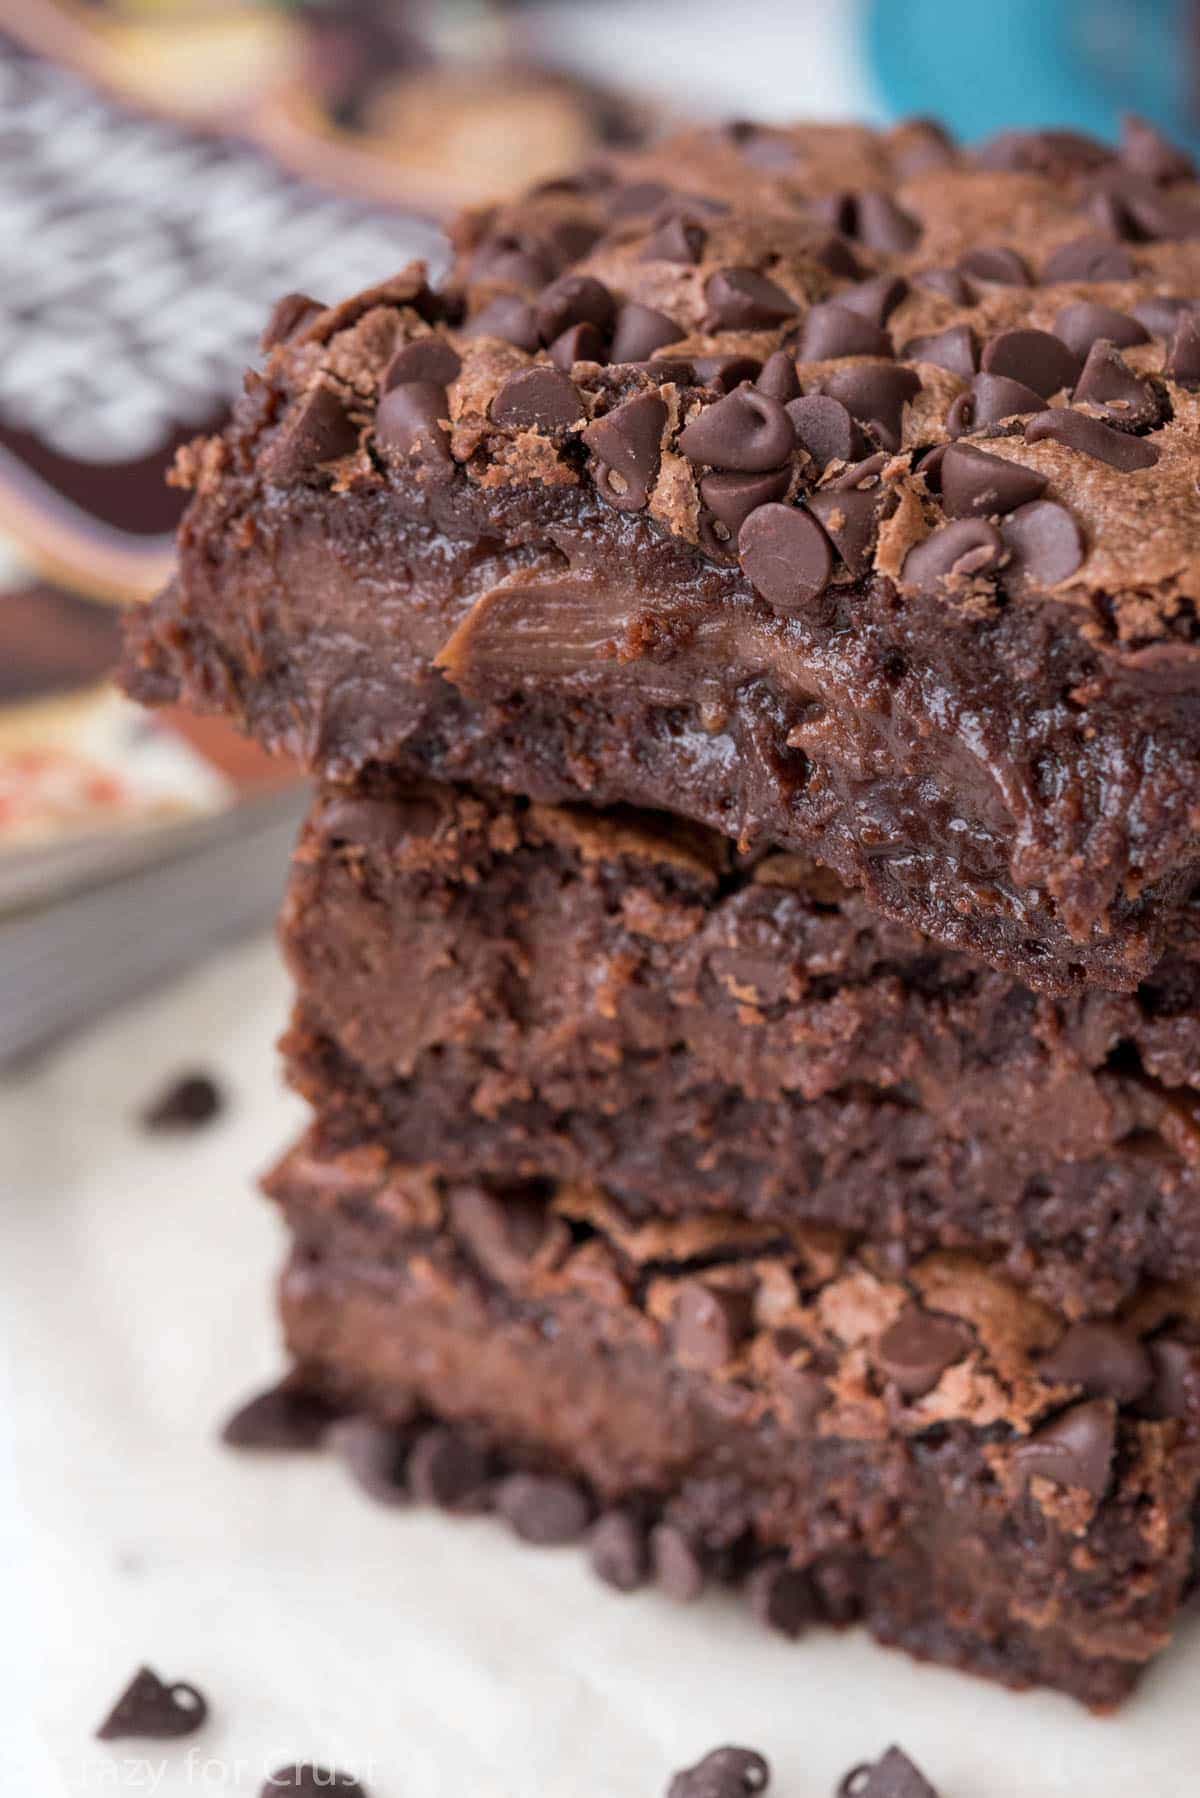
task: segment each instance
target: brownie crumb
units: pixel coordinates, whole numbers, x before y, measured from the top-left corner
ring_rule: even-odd
[[[211,1075],[199,1071],[192,1071],[173,1078],[141,1112],[142,1127],[149,1132],[175,1132],[195,1129],[210,1123],[225,1107],[225,1098],[221,1088]]]
[[[183,1680],[167,1685],[148,1667],[143,1666],[135,1674],[95,1732],[97,1739],[107,1741],[134,1738],[164,1740],[192,1734],[202,1726],[208,1715],[208,1703],[197,1687]]]

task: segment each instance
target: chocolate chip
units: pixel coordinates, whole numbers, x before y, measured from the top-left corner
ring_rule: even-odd
[[[1064,388],[1072,387],[1080,371],[1080,358],[1060,339],[1050,333],[1030,328],[1018,328],[1000,333],[985,344],[982,354],[983,371],[1019,381],[1045,398]]]
[[[1108,146],[1083,133],[1058,129],[1022,129],[1004,130],[973,151],[975,162],[982,168],[1060,176],[1073,173],[1085,173],[1107,162],[1112,154]]]
[[[845,488],[840,481],[809,496],[808,507],[831,539],[848,571],[856,578],[865,572],[872,560],[878,519],[890,497],[886,489],[877,484],[865,489]]]
[[[1147,1350],[1135,1335],[1113,1323],[1084,1321],[1071,1325],[1053,1349],[1041,1357],[1038,1366],[1039,1376],[1048,1381],[1080,1386],[1088,1397],[1113,1399],[1122,1404],[1132,1403],[1146,1391],[1153,1379],[1153,1367]]]
[[[777,325],[794,316],[799,309],[796,301],[773,281],[749,267],[731,267],[717,270],[705,284],[705,296],[709,311],[709,328],[714,330],[729,329],[749,330]]]
[[[410,1451],[407,1470],[410,1489],[417,1500],[450,1510],[476,1509],[483,1500],[488,1484],[487,1457],[469,1440],[448,1426],[434,1425],[418,1436]]]
[[[676,1357],[684,1367],[710,1372],[727,1365],[737,1354],[751,1319],[751,1299],[748,1293],[713,1287],[698,1278],[681,1283],[675,1298],[670,1343]]]
[[[904,345],[902,355],[908,360],[931,363],[965,379],[970,379],[978,367],[979,352],[975,334],[969,326],[959,325],[950,327],[938,333],[913,339]]]
[[[359,427],[350,416],[340,393],[323,382],[317,382],[289,412],[280,432],[263,457],[264,472],[272,483],[285,484],[301,481],[314,475],[324,465],[354,453],[358,449]]]
[[[1139,1408],[1144,1414],[1157,1419],[1194,1419],[1200,1416],[1200,1345],[1161,1337],[1147,1344],[1153,1371],[1153,1383]]]
[[[863,272],[850,247],[841,235],[832,235],[810,246],[808,252],[811,258],[832,274],[850,280],[859,280]]]
[[[291,292],[281,297],[276,303],[260,339],[260,348],[265,353],[280,343],[290,340],[308,323],[326,309],[319,303],[301,292]]]
[[[1133,278],[1136,272],[1132,258],[1124,248],[1104,237],[1086,236],[1061,246],[1050,255],[1042,270],[1042,282],[1047,283],[1120,281]]]
[[[741,472],[757,472],[776,468],[788,457],[796,441],[789,415],[779,402],[747,385],[739,388],[704,409],[679,435],[677,448],[693,462]]]
[[[681,338],[685,333],[679,324],[660,311],[636,302],[627,302],[618,309],[609,360],[614,363],[627,363],[647,360],[658,349]]]
[[[202,1072],[192,1072],[174,1077],[156,1095],[143,1110],[140,1121],[143,1128],[151,1132],[167,1132],[188,1131],[205,1125],[219,1115],[224,1106],[222,1090],[211,1076]]]
[[[394,388],[381,398],[376,412],[375,437],[377,445],[406,458],[415,456],[435,463],[447,464],[450,459],[450,439],[445,423],[449,410],[445,389],[431,382],[411,382]]]
[[[567,328],[551,345],[549,352],[553,364],[563,372],[569,374],[577,362],[594,362],[602,365],[608,362],[608,350],[606,337],[594,326],[589,324],[579,324]]]
[[[909,292],[909,284],[901,275],[881,274],[858,283],[854,286],[841,290],[836,296],[837,304],[859,314],[878,326],[884,326],[891,314]]]
[[[1137,318],[1098,303],[1084,301],[1071,304],[1061,310],[1054,321],[1054,333],[1078,356],[1085,357],[1097,339],[1107,339],[1118,347],[1128,347],[1148,341],[1149,332]]]
[[[718,1748],[705,1755],[697,1764],[674,1775],[668,1788],[667,1798],[744,1798],[765,1791],[769,1783],[770,1773],[768,1762],[757,1751],[731,1745]]]
[[[752,511],[763,505],[782,498],[786,494],[791,478],[790,467],[758,473],[716,473],[705,476],[700,483],[701,502],[735,540],[742,524]]]
[[[1084,454],[1126,473],[1155,465],[1159,458],[1159,450],[1146,440],[1128,435],[1085,413],[1067,408],[1053,408],[1034,415],[1025,422],[1024,435],[1027,442],[1053,441]]]
[[[808,512],[774,502],[756,508],[743,523],[737,540],[740,565],[757,592],[778,611],[785,614],[802,611],[826,589],[833,567],[829,539]]]
[[[476,251],[471,262],[472,280],[511,284],[527,288],[539,288],[550,278],[554,271],[544,254],[537,248],[523,245],[509,235],[486,239]]]
[[[491,417],[497,424],[519,428],[536,428],[548,433],[564,429],[586,415],[579,391],[564,373],[552,367],[537,365],[509,375],[491,402]]]
[[[1180,385],[1189,388],[1200,386],[1200,323],[1194,313],[1186,313],[1178,319],[1162,372]]]
[[[660,182],[648,180],[624,185],[616,190],[610,199],[610,213],[613,218],[636,217],[653,211],[668,198],[669,190]]]
[[[500,1281],[513,1281],[534,1261],[546,1240],[551,1221],[544,1203],[536,1196],[507,1192],[501,1198],[475,1183],[452,1187],[449,1197],[449,1220],[454,1232],[480,1268]]]
[[[915,1765],[901,1749],[892,1745],[876,1764],[863,1763],[848,1772],[839,1785],[837,1798],[938,1798],[938,1794]]]
[[[958,1321],[924,1310],[920,1305],[910,1304],[881,1336],[875,1346],[875,1359],[883,1379],[896,1386],[905,1399],[917,1399],[932,1390],[948,1367],[962,1360],[969,1350],[971,1339],[969,1331]]]
[[[445,387],[459,375],[462,365],[460,356],[444,338],[432,333],[405,344],[395,352],[385,370],[381,383],[381,393],[406,383],[423,382]]]
[[[812,1587],[805,1573],[782,1562],[768,1561],[755,1568],[746,1581],[746,1593],[751,1611],[759,1622],[790,1639],[797,1639],[817,1615]]]
[[[758,359],[741,355],[730,354],[698,357],[691,360],[695,378],[700,384],[728,394],[743,381],[755,381],[760,372],[762,365]]]
[[[1153,241],[1193,239],[1200,234],[1200,210],[1193,203],[1163,196],[1152,189],[1127,187],[1108,196],[1098,196],[1097,204],[1102,205],[1107,197],[1111,211],[1124,227],[1122,234],[1131,238]]]
[[[801,390],[794,359],[787,351],[779,350],[772,353],[763,366],[755,381],[758,390],[785,405],[800,396]]]
[[[1133,315],[1154,336],[1171,339],[1182,316],[1194,313],[1196,302],[1183,298],[1155,295],[1138,303],[1133,309]]]
[[[676,212],[670,214],[662,220],[648,240],[642,252],[642,260],[660,260],[680,264],[697,265],[702,259],[708,235],[702,226],[684,214]]]
[[[491,336],[510,343],[530,353],[536,352],[540,343],[540,335],[532,305],[515,295],[501,294],[492,299],[464,328],[464,334],[471,337]]]
[[[812,215],[842,235],[853,234],[856,213],[854,196],[845,190],[809,196],[808,206]]]
[[[904,178],[933,169],[953,166],[957,154],[954,140],[938,121],[928,118],[915,118],[904,121],[900,141],[894,145],[894,165],[900,175]]]
[[[1006,584],[1014,586],[1023,581],[1031,581],[1040,587],[1050,587],[1070,577],[1083,561],[1085,549],[1080,529],[1073,515],[1063,505],[1047,500],[1038,500],[1018,509],[1001,521],[1001,535],[1009,560],[1004,572]]]
[[[856,199],[854,236],[867,248],[886,253],[902,253],[914,247],[921,235],[921,226],[886,193],[867,191],[858,194]]]
[[[132,1738],[163,1740],[186,1736],[201,1728],[208,1714],[207,1700],[194,1685],[180,1680],[167,1686],[150,1668],[142,1667],[135,1674],[95,1733],[98,1740],[111,1741]]]
[[[943,584],[960,585],[976,578],[991,576],[1002,559],[1004,546],[999,533],[993,525],[981,519],[965,519],[941,527],[907,553],[902,571],[903,581],[925,593],[935,593]]]
[[[899,449],[902,429],[903,405],[921,390],[921,380],[911,368],[874,362],[834,371],[823,381],[823,391],[842,402],[853,416],[869,429],[883,448],[893,450]]]
[[[660,464],[661,438],[668,416],[666,404],[657,393],[641,393],[630,398],[583,430],[581,439],[597,458],[596,481],[603,495],[619,510],[637,510],[645,505]]]
[[[840,401],[823,394],[809,394],[788,403],[786,409],[798,442],[807,451],[820,469],[833,460],[854,461],[863,456],[868,448],[866,440],[847,409]]]
[[[1092,345],[1079,380],[1072,395],[1073,405],[1085,404],[1102,408],[1105,421],[1120,430],[1138,430],[1156,425],[1161,419],[1161,406],[1158,391],[1152,383],[1134,374],[1112,343],[1102,338]]]
[[[622,1592],[631,1592],[644,1585],[649,1575],[649,1553],[646,1533],[640,1522],[628,1511],[614,1510],[602,1515],[593,1526],[589,1539],[589,1557],[593,1572],[606,1584]]]
[[[1046,485],[1046,477],[1020,464],[989,454],[974,446],[962,443],[947,445],[940,465],[939,476],[945,512],[953,518],[987,516],[1011,512],[1041,495]]]
[[[339,1414],[331,1404],[319,1396],[284,1380],[260,1393],[237,1409],[221,1428],[221,1440],[228,1446],[238,1449],[292,1452],[317,1448]]]
[[[1115,1432],[1116,1406],[1110,1399],[1094,1399],[1073,1405],[1014,1448],[1014,1463],[1026,1480],[1038,1475],[1062,1486],[1081,1488],[1099,1500],[1109,1485],[1116,1438]]]
[[[999,423],[1006,419],[1041,410],[1043,405],[1042,396],[1021,382],[999,375],[980,373],[973,377],[970,392],[956,397],[947,413],[947,429],[955,437]]]
[[[534,313],[540,336],[547,343],[552,342],[573,324],[589,324],[604,332],[612,327],[616,314],[616,304],[607,287],[592,277],[576,274],[566,274],[549,284],[536,299]]]
[[[678,1602],[692,1602],[701,1595],[705,1584],[705,1572],[700,1556],[684,1532],[671,1523],[661,1523],[652,1530],[650,1541],[651,1564],[655,1583],[668,1597]]]
[[[893,354],[891,339],[885,331],[870,320],[831,299],[812,306],[804,321],[798,345],[800,361],[813,362],[860,355],[889,357]]]
[[[412,1434],[365,1417],[347,1417],[334,1424],[328,1432],[327,1446],[343,1463],[362,1491],[378,1503],[392,1506],[406,1504],[410,1495],[406,1473]]]
[[[975,280],[992,284],[1019,286],[1031,286],[1030,272],[1022,257],[1012,248],[1005,246],[980,246],[971,250],[960,259],[957,266],[960,273]]]
[[[495,1490],[495,1508],[522,1540],[541,1546],[560,1546],[579,1540],[587,1530],[591,1517],[591,1508],[584,1490],[569,1479],[518,1473],[503,1479]]]
[[[966,305],[972,302],[973,296],[966,280],[957,270],[946,268],[934,268],[916,272],[912,280],[921,289],[939,294],[955,305]]]
[[[328,1794],[341,1794],[343,1798],[368,1798],[367,1790],[360,1782],[347,1773],[312,1763],[295,1763],[278,1769],[270,1775],[260,1791],[259,1798],[282,1798],[286,1793],[292,1798],[328,1798]]]
[[[1155,182],[1168,182],[1194,179],[1197,169],[1191,157],[1167,139],[1148,120],[1127,113],[1123,118],[1118,154],[1125,166]]]

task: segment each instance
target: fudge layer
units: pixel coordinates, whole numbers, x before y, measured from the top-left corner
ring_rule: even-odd
[[[286,1337],[304,1390],[396,1428],[391,1459],[399,1485],[406,1433],[432,1417],[467,1429],[471,1443],[509,1470],[580,1481],[592,1508],[655,1531],[650,1547],[670,1588],[694,1593],[705,1574],[750,1574],[768,1614],[792,1630],[806,1617],[864,1621],[882,1641],[1014,1684],[1053,1684],[1100,1708],[1116,1704],[1167,1638],[1192,1576],[1194,1503],[1199,1477],[1196,1290],[1144,1290],[1118,1321],[1071,1325],[969,1257],[935,1253],[900,1272],[832,1231],[782,1231],[740,1219],[632,1225],[599,1187],[576,1184],[503,1191],[403,1167],[375,1149],[336,1155],[310,1136],[267,1179],[295,1239],[281,1291]]]
[[[1007,1257],[1011,1273],[1065,1311],[1110,1309],[1139,1277],[1200,1275],[1200,964],[1172,956],[1131,996],[1092,991],[1057,1001],[874,914],[862,895],[794,852],[740,859],[724,837],[659,816],[543,806],[375,775],[353,791],[329,787],[318,797],[298,844],[280,931],[299,997],[284,1047],[291,1078],[341,1143],[381,1140],[401,1160],[511,1177],[600,1178],[638,1216],[720,1210],[783,1222],[827,1222],[902,1243],[915,1254],[934,1246],[985,1245]]]
[[[540,800],[638,804],[689,816],[734,838],[815,853],[882,912],[1057,993],[1089,984],[1131,989],[1175,936],[1200,870],[1200,668],[1195,601],[1200,593],[1200,189],[1189,161],[1134,123],[1117,151],[1068,133],[1012,134],[976,152],[959,151],[929,127],[759,129],[742,124],[688,135],[459,221],[453,270],[436,292],[417,268],[331,309],[292,295],[269,325],[266,357],[224,433],[182,454],[176,478],[193,489],[175,584],[130,626],[125,681],[138,697],[229,712],[263,741],[338,779],[371,762],[502,787]]]

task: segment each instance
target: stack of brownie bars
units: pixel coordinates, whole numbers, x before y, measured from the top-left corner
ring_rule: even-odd
[[[596,1568],[623,1588],[653,1579],[681,1598],[735,1580],[775,1628],[861,1619],[883,1641],[1016,1684],[1044,1683],[1111,1707],[1165,1642],[1192,1580],[1200,1440],[1200,186],[1187,159],[1135,121],[1116,150],[1070,133],[1011,134],[968,153],[931,127],[704,129],[460,220],[444,284],[415,268],[331,310],[297,295],[280,304],[230,426],[180,459],[193,493],[175,585],[130,623],[125,681],[137,696],[229,713],[265,745],[300,757],[322,783],[296,855],[282,933],[299,994],[284,1053],[316,1122],[267,1182],[294,1238],[281,1299],[295,1387],[350,1414],[377,1485],[497,1508],[535,1541],[590,1534]]]

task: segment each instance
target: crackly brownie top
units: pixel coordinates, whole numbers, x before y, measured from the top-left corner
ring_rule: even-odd
[[[435,293],[419,268],[332,310],[290,295],[271,322],[266,386],[256,389],[271,431],[259,472],[272,486],[470,483],[480,490],[591,485],[616,512],[639,513],[713,563],[739,567],[760,601],[784,617],[826,604],[839,585],[879,576],[974,615],[1049,592],[1079,605],[1083,629],[1130,647],[1192,636],[1200,579],[1200,187],[1193,164],[1142,122],[1128,121],[1118,149],[1066,132],[1012,133],[967,152],[923,122],[880,133],[853,127],[770,128],[741,124],[693,132],[458,220],[452,273]],[[182,478],[206,482],[203,455],[183,467]]]

